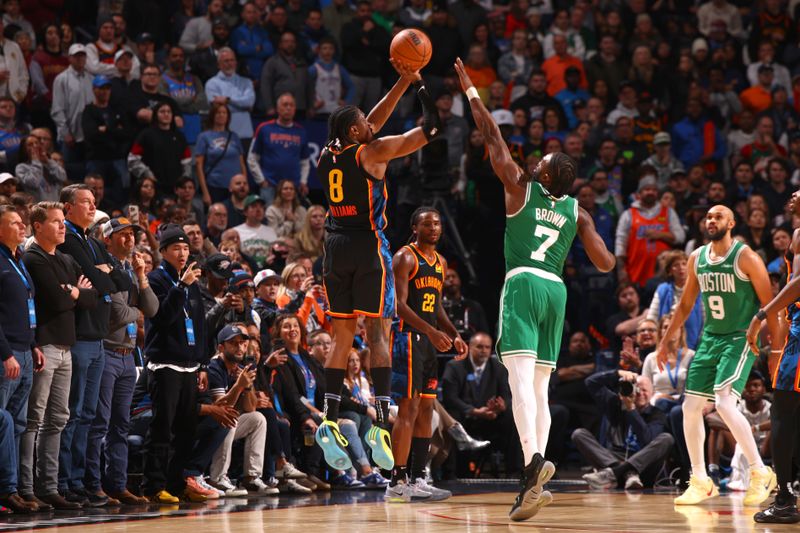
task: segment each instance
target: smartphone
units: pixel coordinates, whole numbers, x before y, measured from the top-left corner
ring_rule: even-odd
[[[272,342],[271,351],[274,351],[285,348],[285,342],[281,339],[276,339]]]
[[[135,204],[130,204],[127,209],[127,218],[134,224],[138,224],[140,215],[139,206]]]
[[[255,360],[255,356],[251,355],[247,355],[246,357],[245,355],[243,362],[245,366],[245,367],[249,367],[254,366],[256,362]]]

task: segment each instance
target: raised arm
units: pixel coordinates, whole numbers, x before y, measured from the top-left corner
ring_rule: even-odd
[[[386,95],[376,104],[367,117],[367,121],[371,125],[373,134],[377,134],[391,115],[400,99],[405,93],[408,88],[413,82],[421,80],[421,77],[418,72],[408,70],[401,64],[390,59],[391,62],[400,75],[399,79]]]
[[[524,196],[526,189],[525,184],[520,184],[519,179],[522,174],[520,167],[514,162],[506,143],[502,136],[499,128],[479,97],[473,83],[464,68],[462,61],[458,58],[455,64],[455,69],[459,77],[463,91],[467,94],[472,112],[476,125],[483,135],[488,148],[492,167],[494,171],[503,183],[507,193],[520,193]]]
[[[663,371],[666,362],[670,342],[674,339],[690,314],[695,304],[700,290],[698,281],[695,270],[695,266],[697,259],[696,254],[692,254],[689,259],[687,267],[688,272],[688,276],[681,299],[676,307],[673,318],[670,323],[658,346],[656,358],[658,364],[659,370]]]
[[[597,233],[593,219],[583,208],[578,207],[578,235],[590,260],[602,272],[609,272],[614,269],[616,262],[616,258],[607,248],[601,236]]]

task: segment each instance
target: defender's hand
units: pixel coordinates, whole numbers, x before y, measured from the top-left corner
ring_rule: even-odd
[[[463,92],[465,92],[470,88],[475,87],[471,79],[465,70],[463,63],[460,58],[457,58],[454,67],[459,79]]]

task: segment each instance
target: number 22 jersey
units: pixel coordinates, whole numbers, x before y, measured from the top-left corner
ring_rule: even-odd
[[[355,231],[382,231],[387,225],[385,213],[387,194],[384,180],[375,179],[361,166],[360,159],[361,153],[365,145],[352,144],[338,151],[328,147],[324,148],[318,162],[317,172],[330,208],[326,220],[326,231],[334,233],[343,233]]]

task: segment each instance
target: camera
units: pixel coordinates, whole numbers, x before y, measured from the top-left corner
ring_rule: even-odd
[[[630,381],[620,378],[619,383],[619,395],[626,397],[630,397],[634,396],[638,391],[638,386],[634,383]]]

